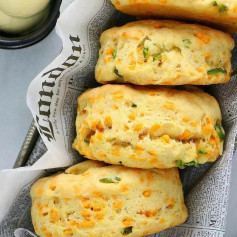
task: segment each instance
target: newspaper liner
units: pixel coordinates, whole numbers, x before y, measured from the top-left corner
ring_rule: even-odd
[[[63,49],[59,56],[32,81],[28,91],[27,102],[43,140],[39,139],[26,167],[12,170],[0,170],[0,188],[1,192],[0,209],[0,236],[8,237],[13,236],[19,237],[28,236],[35,236],[30,216],[30,207],[31,203],[29,193],[31,185],[39,178],[48,175],[73,164],[82,159],[77,152],[72,149],[71,145],[76,134],[74,124],[76,116],[77,98],[84,90],[97,85],[94,79],[94,69],[98,55],[99,43],[99,37],[102,31],[114,25],[122,24],[132,19],[115,11],[109,0],[98,0],[89,5],[87,1],[76,0],[68,7],[58,21],[57,30],[63,42]],[[184,224],[150,236],[155,237],[194,237],[198,236],[209,237],[220,237],[224,235],[227,210],[227,206],[230,184],[231,165],[237,128],[237,107],[236,102],[237,86],[233,77],[230,82],[224,85],[209,86],[205,88],[219,100],[223,115],[223,121],[226,132],[224,155],[214,164],[208,164],[195,168],[188,168],[181,172],[181,178],[183,182],[186,202],[189,210],[189,218]],[[67,5],[64,0],[63,7]]]

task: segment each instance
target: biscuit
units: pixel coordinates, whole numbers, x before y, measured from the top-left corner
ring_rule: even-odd
[[[97,81],[104,84],[109,83],[130,83],[138,85],[181,85],[186,84],[207,85],[227,82],[232,71],[231,62],[231,51],[234,46],[234,42],[230,35],[223,32],[199,25],[181,23],[173,21],[146,20],[129,23],[121,27],[115,27],[105,31],[100,37],[101,48],[99,54],[99,58],[96,66],[95,75]]]
[[[203,23],[207,23],[216,27],[232,33],[237,33],[237,2],[234,0],[225,1],[221,0],[213,1],[215,0],[206,0],[208,1],[198,0],[193,1],[187,0],[179,1],[175,0],[116,0],[110,0],[115,5],[116,9],[121,11],[124,13],[137,16],[150,17],[169,18],[195,21]]]
[[[82,170],[80,169],[81,163],[70,168],[64,173],[54,175],[50,177],[40,179],[32,186],[31,190],[32,206],[31,210],[32,220],[36,233],[41,237],[71,236],[90,237],[121,237],[125,235],[133,237],[139,237],[144,235],[161,231],[184,222],[188,216],[183,197],[182,188],[177,168],[162,170],[154,169],[150,170],[132,169],[113,165],[109,166],[95,161],[91,161],[85,165],[86,161]],[[86,171],[85,166],[89,166]],[[90,164],[94,164],[92,168]]]
[[[122,85],[104,85],[104,86],[89,90],[83,93],[78,100],[78,107],[76,123],[77,136],[72,146],[87,158],[102,161],[113,164],[122,164],[127,167],[146,168],[162,168],[181,167],[187,165],[196,165],[215,161],[222,152],[223,148],[224,131],[221,125],[221,114],[219,106],[215,98],[194,87],[189,87],[185,90],[180,90],[164,87],[145,87]]]

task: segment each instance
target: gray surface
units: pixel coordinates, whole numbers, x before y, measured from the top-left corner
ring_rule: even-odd
[[[47,65],[58,55],[61,49],[61,42],[54,31],[47,37],[36,45],[23,49],[10,51],[0,49],[0,99],[1,103],[0,108],[0,149],[1,153],[0,160],[0,169],[12,167],[23,142],[25,136],[32,120],[32,116],[26,104],[26,94],[28,86],[31,80]],[[227,224],[225,237],[237,237],[237,180],[237,153],[233,160],[232,176],[230,198],[229,203]]]
[[[0,149],[1,153],[0,160],[0,169],[7,168],[12,168],[23,142],[25,136],[32,120],[32,116],[26,104],[26,94],[28,86],[33,78],[58,55],[62,46],[61,41],[54,30],[51,34],[42,41],[35,45],[24,49],[12,50],[6,50],[0,49]]]
[[[233,158],[232,168],[231,181],[231,186],[229,202],[227,218],[227,222],[226,229],[225,237],[237,237],[237,171],[236,173],[237,167],[237,154],[236,152]]]

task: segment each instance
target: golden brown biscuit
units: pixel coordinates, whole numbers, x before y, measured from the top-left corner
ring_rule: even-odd
[[[136,16],[151,17],[167,18],[189,20],[194,20],[203,23],[207,23],[217,27],[221,28],[225,31],[228,31],[232,33],[237,33],[237,2],[234,0],[227,0],[229,1],[220,0],[214,1],[216,0],[194,0],[196,1],[184,0],[180,1],[174,0],[111,0],[117,9],[125,13]]]
[[[130,83],[138,85],[181,85],[186,84],[207,85],[227,82],[232,71],[231,64],[231,51],[234,46],[234,42],[230,35],[210,28],[197,25],[180,23],[173,21],[146,20],[129,23],[121,27],[115,27],[104,32],[101,36],[100,41],[101,45],[100,54],[96,67],[95,74],[96,80],[101,83]]]
[[[88,90],[79,97],[76,124],[77,136],[74,142],[73,147],[88,158],[102,161],[113,164],[122,164],[127,167],[148,168],[161,168],[182,167],[185,165],[197,165],[197,163],[214,162],[221,153],[222,155],[224,134],[221,124],[221,114],[219,106],[215,98],[206,93],[193,87],[188,90],[180,90],[164,87],[155,88],[149,87],[136,87],[121,85],[107,85],[93,89]]]
[[[187,219],[187,210],[184,204],[182,188],[177,169],[157,170],[159,169],[148,170],[132,169],[119,166],[105,166],[105,164],[94,161],[87,161],[82,164],[84,166],[81,170],[80,164],[69,168],[66,172],[38,180],[32,187],[31,191],[32,205],[31,211],[32,219],[36,233],[41,237],[72,236],[79,237],[118,237],[126,235],[133,237],[139,237],[150,233],[154,233],[182,223]],[[85,163],[89,168],[85,171]],[[94,167],[90,167],[92,163]]]

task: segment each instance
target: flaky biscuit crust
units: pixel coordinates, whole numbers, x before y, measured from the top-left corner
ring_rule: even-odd
[[[110,166],[94,161],[86,161],[86,162],[77,165],[70,168],[64,173],[59,174],[38,180],[33,186],[31,190],[32,206],[31,210],[32,220],[36,233],[41,237],[64,237],[68,236],[83,237],[116,237],[123,236],[127,233],[132,237],[137,237],[151,233],[157,232],[182,223],[187,219],[187,210],[184,204],[182,188],[177,169],[159,170],[155,169],[151,170],[132,169],[120,166]],[[105,182],[106,179],[115,181],[113,182]]]
[[[165,19],[169,18],[181,20],[189,20],[211,25],[213,26],[232,33],[237,33],[237,4],[236,0],[217,0],[219,1],[211,0],[196,0],[194,1],[186,0],[127,0],[110,0],[115,5],[116,9],[130,15],[145,17],[156,17]]]
[[[135,22],[129,23],[121,27],[115,27],[106,31],[102,34],[100,39],[101,47],[98,60],[95,71],[96,80],[101,83],[131,83],[137,85],[181,85],[185,84],[204,85],[223,83],[228,82],[232,71],[231,62],[231,51],[234,46],[234,42],[229,34],[206,27],[198,25],[181,23],[172,21],[144,20]]]
[[[76,123],[77,136],[74,142],[73,147],[88,158],[102,161],[113,164],[122,164],[128,167],[145,168],[167,168],[176,167],[179,160],[185,163],[196,162],[201,164],[214,161],[222,154],[223,146],[223,142],[218,135],[216,128],[217,123],[221,126],[221,114],[219,106],[215,98],[206,93],[193,87],[188,87],[182,90],[173,89],[168,87],[143,87],[123,85],[104,85],[104,86],[89,90],[83,93],[78,100],[78,107]]]

